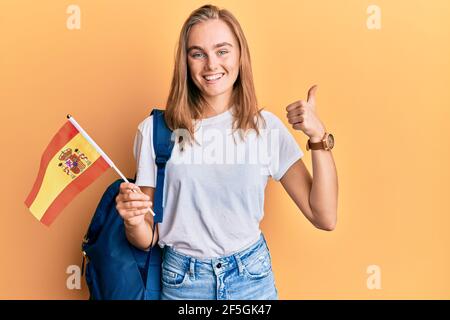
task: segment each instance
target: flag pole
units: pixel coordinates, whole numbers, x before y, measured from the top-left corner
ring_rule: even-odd
[[[129,183],[129,181],[116,166],[113,162],[106,154],[84,130],[70,114],[67,114],[67,118],[76,128],[83,136],[96,150],[105,160],[119,175],[126,183]],[[155,214],[151,208],[149,206],[149,212],[154,216],[156,215]],[[134,192],[138,192],[135,189],[131,189],[133,193]]]

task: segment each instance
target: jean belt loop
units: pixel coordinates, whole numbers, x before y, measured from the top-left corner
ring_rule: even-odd
[[[190,260],[189,272],[191,276],[192,279],[195,280],[195,260],[196,262],[195,258],[191,257]]]
[[[243,264],[240,256],[239,253],[235,253],[237,254],[234,254],[235,259],[238,266],[239,274],[240,275],[244,274],[243,273]]]

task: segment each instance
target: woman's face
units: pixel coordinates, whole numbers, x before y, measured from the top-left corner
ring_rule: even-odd
[[[207,21],[198,23],[193,26],[189,33],[187,48],[188,65],[192,79],[205,98],[223,95],[230,95],[233,89],[233,85],[239,74],[239,46],[235,37],[231,30],[226,23],[218,19],[211,19]]]

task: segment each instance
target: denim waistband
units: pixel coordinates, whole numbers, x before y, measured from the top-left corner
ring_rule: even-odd
[[[239,272],[242,272],[243,266],[246,262],[247,259],[257,259],[266,254],[270,255],[264,235],[261,232],[260,236],[256,242],[247,248],[233,254],[225,256],[209,259],[201,259],[192,257],[176,251],[171,247],[166,245],[163,250],[163,264],[170,268],[174,268],[183,272],[189,271],[191,275],[202,273],[214,273],[218,275],[234,268],[239,268]]]

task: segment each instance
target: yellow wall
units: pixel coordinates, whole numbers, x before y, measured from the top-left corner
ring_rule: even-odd
[[[409,0],[285,1],[238,0],[213,2],[232,11],[240,21],[250,45],[259,104],[283,119],[286,125],[285,107],[293,101],[306,98],[307,88],[317,82],[318,115],[337,140],[334,154],[339,176],[339,204],[337,229],[331,233],[315,229],[301,214],[279,183],[271,181],[266,191],[266,215],[262,225],[272,253],[276,281],[281,299],[333,299],[450,298],[449,170],[450,106],[450,2],[446,0]],[[66,288],[66,267],[81,264],[80,243],[103,190],[118,176],[111,169],[76,198],[48,228],[36,221],[23,203],[34,182],[42,153],[53,135],[65,121],[65,114],[71,113],[128,177],[133,177],[135,168],[131,146],[138,123],[156,106],[163,107],[169,89],[176,41],[182,24],[190,12],[205,2],[201,1],[102,1],[98,0],[50,1],[1,0],[0,5],[0,85],[2,170],[1,213],[0,298],[50,299],[85,299],[89,295],[83,280],[81,291]],[[370,30],[365,23],[370,15],[365,11],[373,3],[381,8],[381,29]],[[69,30],[66,25],[70,3],[81,8],[81,30]],[[369,289],[367,268],[372,265],[380,266],[382,289]],[[292,131],[305,153],[304,160],[311,172],[311,156],[305,149],[306,137],[299,131]]]

